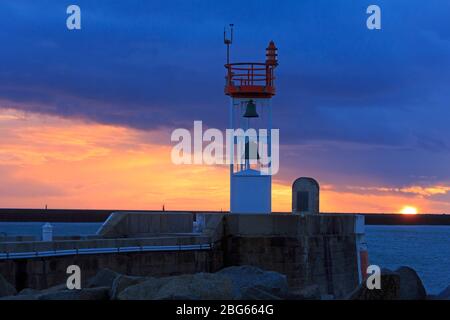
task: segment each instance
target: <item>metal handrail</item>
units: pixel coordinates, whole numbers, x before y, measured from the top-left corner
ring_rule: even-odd
[[[77,249],[54,250],[50,251],[15,252],[10,252],[0,253],[0,260],[23,259],[30,258],[45,257],[60,256],[75,255],[98,254],[118,253],[133,252],[167,251],[182,251],[205,250],[212,250],[213,244],[209,243],[204,243],[202,244],[182,245],[160,246],[144,246],[122,247],[89,248]]]
[[[224,66],[227,68],[227,73],[226,80],[227,86],[234,86],[236,81],[240,86],[258,86],[262,85],[269,86],[273,86],[273,81],[275,78],[273,72],[274,66],[263,63],[231,63]]]

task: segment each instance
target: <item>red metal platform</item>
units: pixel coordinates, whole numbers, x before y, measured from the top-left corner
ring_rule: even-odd
[[[277,57],[277,49],[272,40],[266,50],[266,63],[260,63],[247,62],[241,63],[229,63],[224,66],[227,70],[225,90],[225,94],[235,98],[270,98],[276,94],[274,83],[275,78],[274,73],[275,68],[278,66]]]

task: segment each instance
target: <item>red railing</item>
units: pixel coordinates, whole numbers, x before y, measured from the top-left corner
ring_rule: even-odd
[[[273,71],[274,67],[272,65],[268,65],[264,63],[234,63],[225,65],[227,69],[226,84],[228,86],[237,86],[241,87],[250,86],[259,86],[272,87],[273,85],[274,76]]]

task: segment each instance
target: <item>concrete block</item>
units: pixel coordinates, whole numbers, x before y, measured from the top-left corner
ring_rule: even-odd
[[[116,212],[111,214],[111,215],[99,230],[97,234],[105,238],[110,238],[131,237],[142,234],[182,233],[188,233],[192,232],[193,218],[193,214],[188,212]]]
[[[274,231],[273,221],[270,215],[254,214],[256,215],[238,215],[232,218],[238,219],[238,235],[273,235]]]
[[[270,215],[272,222],[273,227],[272,232],[273,235],[288,236],[295,236],[298,234],[297,221],[298,221],[300,217],[296,215],[288,214],[284,215]]]

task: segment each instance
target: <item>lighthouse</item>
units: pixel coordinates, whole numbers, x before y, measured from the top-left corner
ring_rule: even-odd
[[[229,112],[229,128],[235,133],[230,139],[232,145],[229,149],[230,167],[230,212],[246,214],[271,213],[272,165],[271,159],[272,145],[272,109],[271,100],[275,93],[275,70],[278,65],[277,56],[277,48],[272,40],[266,50],[265,62],[230,62],[230,46],[233,41],[233,24],[228,32],[224,31],[224,42],[227,47],[227,56],[225,84],[225,94],[230,97]]]

